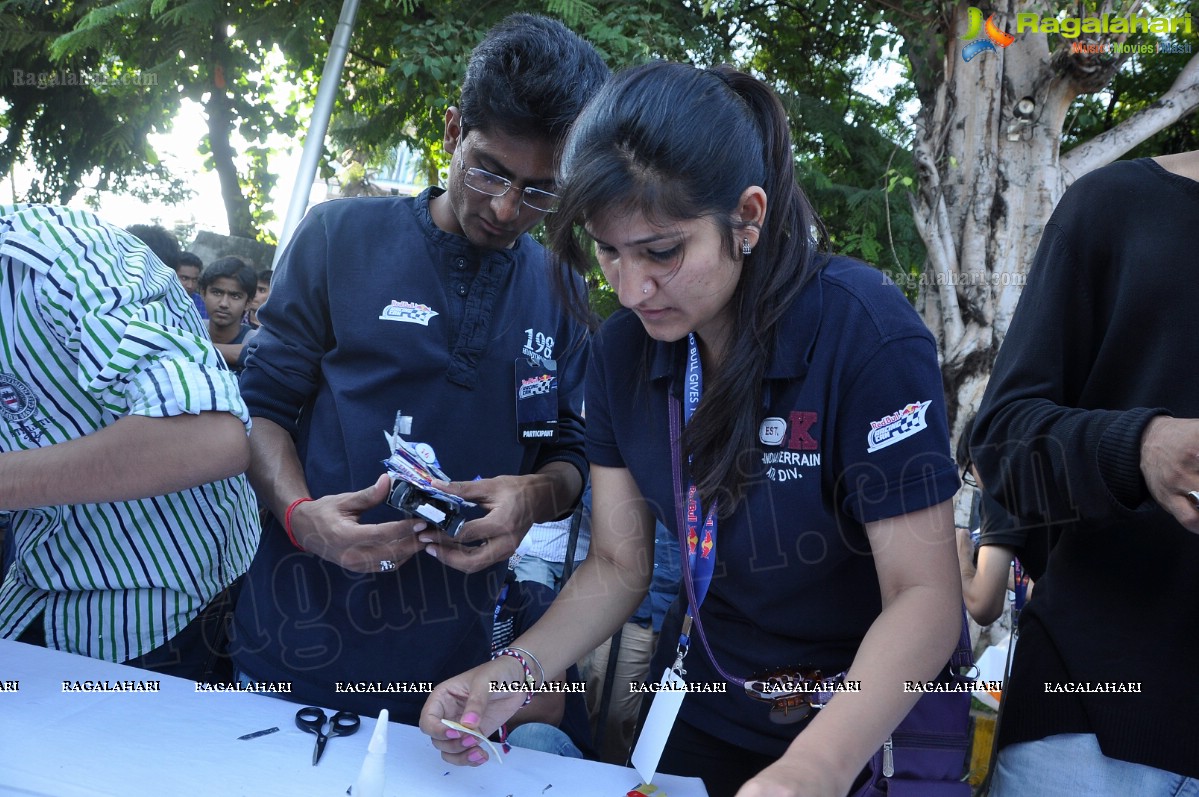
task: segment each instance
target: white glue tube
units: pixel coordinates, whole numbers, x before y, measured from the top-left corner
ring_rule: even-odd
[[[388,709],[382,709],[375,725],[361,769],[351,789],[351,797],[383,797],[385,781],[385,756],[387,745]]]

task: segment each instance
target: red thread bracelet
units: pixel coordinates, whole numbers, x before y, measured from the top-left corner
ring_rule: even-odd
[[[300,551],[307,551],[295,538],[292,528],[291,519],[293,511],[299,504],[315,500],[310,497],[298,498],[290,504],[285,512],[284,523],[285,531],[291,543]]]

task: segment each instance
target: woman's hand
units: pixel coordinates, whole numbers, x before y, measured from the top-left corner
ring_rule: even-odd
[[[419,726],[422,732],[429,736],[445,761],[456,765],[477,766],[488,761],[488,755],[477,739],[448,727],[442,723],[443,719],[456,721],[488,738],[521,707],[526,696],[526,692],[494,691],[491,685],[496,682],[523,682],[524,674],[520,664],[512,656],[503,656],[440,683],[428,698],[422,710]]]

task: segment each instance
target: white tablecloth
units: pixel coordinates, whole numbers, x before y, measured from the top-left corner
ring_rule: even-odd
[[[132,668],[8,641],[0,641],[0,736],[0,795],[52,795],[56,797],[199,795],[206,797],[303,797],[344,797],[361,766],[376,719],[362,716],[362,728],[354,736],[330,738],[319,765],[310,765],[315,736],[295,727],[297,704],[265,695],[197,692],[194,683]],[[391,797],[425,796],[518,797],[622,797],[641,782],[634,770],[513,748],[501,764],[493,760],[478,768],[449,766],[416,727],[391,723],[388,732],[386,796]],[[160,692],[64,692],[63,681],[160,681]],[[659,775],[654,782],[668,797],[707,797],[700,780]],[[237,737],[273,726],[280,730],[245,742]]]

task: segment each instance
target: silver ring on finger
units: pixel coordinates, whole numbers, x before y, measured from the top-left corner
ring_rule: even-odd
[[[1186,493],[1186,495],[1193,507],[1199,512],[1199,490],[1193,490]]]
[[[379,566],[380,572],[386,573],[395,570],[397,566],[395,562],[387,559],[379,560]]]

